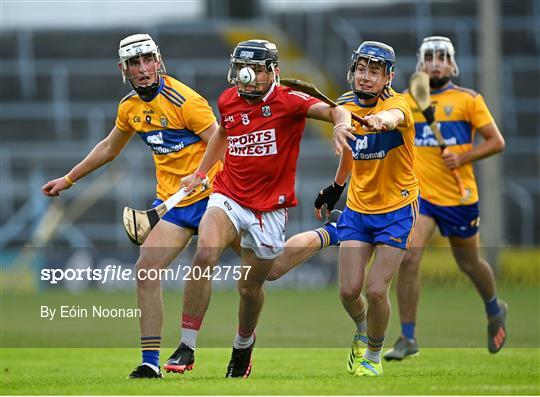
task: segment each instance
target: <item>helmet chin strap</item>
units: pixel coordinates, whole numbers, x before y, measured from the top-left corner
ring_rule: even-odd
[[[388,86],[384,86],[379,92],[375,93],[366,92],[354,89],[353,91],[354,93],[358,98],[358,99],[365,100],[370,100],[375,98],[381,94],[381,92]]]
[[[349,71],[347,76],[349,80],[349,83],[353,92],[357,97],[357,98],[361,100],[368,101],[373,99],[377,97],[382,93],[385,88],[390,87],[391,81],[389,80],[378,92],[374,93],[362,91],[357,89],[355,81],[354,72],[356,68],[356,62],[351,67]],[[368,72],[368,71],[371,60],[369,59],[366,66],[366,77]],[[379,76],[374,84],[378,83],[380,76]]]
[[[367,92],[361,91],[355,88],[355,84],[353,79],[352,85],[351,83],[353,89],[352,90],[355,95],[356,95],[358,99],[363,100],[369,100],[373,99],[377,97],[382,93],[385,88],[390,87],[390,81],[386,84],[376,93]]]
[[[238,90],[239,95],[243,98],[245,99],[252,100],[258,99],[264,97],[275,83],[275,81],[274,80],[264,92],[257,92],[251,93],[240,91]]]
[[[254,100],[262,97],[265,94],[255,93],[249,93],[242,91],[238,91],[240,97],[241,97],[248,100]]]
[[[136,86],[138,85],[134,85],[130,78],[129,81],[131,85],[134,90],[139,96],[143,100],[147,101],[153,98],[159,89],[159,87],[161,83],[161,76],[158,75],[158,78],[156,82],[150,85],[146,86]]]

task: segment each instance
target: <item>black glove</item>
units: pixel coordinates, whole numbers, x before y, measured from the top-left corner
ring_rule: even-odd
[[[333,211],[334,207],[339,200],[342,193],[346,185],[346,182],[343,186],[339,185],[334,181],[332,184],[320,191],[314,203],[315,208],[320,210],[324,203],[327,205],[327,211]]]

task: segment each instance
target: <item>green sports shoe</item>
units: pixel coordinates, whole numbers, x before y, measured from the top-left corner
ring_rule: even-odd
[[[360,364],[360,361],[363,357],[364,352],[367,345],[368,340],[366,334],[362,334],[357,331],[354,336],[352,344],[349,353],[347,363],[347,368],[350,374],[354,375],[357,369]]]
[[[505,343],[507,335],[506,332],[506,320],[508,309],[508,304],[503,301],[499,301],[500,313],[488,319],[488,349],[490,353],[496,353],[501,350]]]
[[[402,335],[401,335],[391,350],[390,350],[384,354],[384,357],[387,361],[396,360],[400,361],[408,357],[414,357],[419,355],[419,351],[416,339],[409,339]]]
[[[366,358],[362,357],[359,361],[359,365],[354,374],[356,376],[382,376],[383,372],[382,363],[376,363]]]

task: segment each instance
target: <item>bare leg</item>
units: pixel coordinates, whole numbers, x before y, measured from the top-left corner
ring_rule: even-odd
[[[136,264],[137,274],[141,274],[141,278],[137,277],[137,296],[138,306],[141,311],[140,325],[142,336],[157,336],[161,335],[163,320],[163,308],[161,286],[161,280],[153,280],[143,279],[149,269],[162,269],[168,267],[172,261],[176,258],[189,242],[192,236],[193,231],[179,227],[169,222],[161,220],[150,233],[140,250],[140,256]]]
[[[388,324],[390,315],[390,302],[388,297],[388,293],[392,279],[397,271],[405,253],[405,251],[401,249],[381,244],[376,247],[374,262],[367,276],[366,290],[366,294],[369,306],[367,314],[368,332],[369,337],[375,339],[380,339],[384,338]]]
[[[264,293],[262,287],[274,262],[274,259],[258,259],[252,249],[242,248],[242,259],[243,263],[242,272],[242,276],[238,282],[238,290],[240,295],[239,312],[239,322],[238,331],[234,340],[231,358],[226,371],[226,378],[248,377],[251,371],[252,363],[252,354],[255,341],[255,329],[258,323],[264,300]]]
[[[452,251],[461,271],[463,271],[471,280],[484,301],[488,301],[496,295],[495,279],[491,267],[486,260],[480,257],[478,248],[479,242],[479,232],[473,236],[465,239],[456,237],[450,237],[449,239],[452,247]]]
[[[400,266],[397,279],[397,293],[399,310],[401,323],[416,323],[418,305],[420,292],[420,265],[423,251],[436,226],[435,221],[431,218],[421,214],[414,229],[410,248],[406,253]]]
[[[272,266],[274,263],[274,259],[270,260],[261,259],[257,258],[252,250],[243,248],[242,253],[243,269],[242,276],[238,283],[238,290],[240,295],[239,314],[239,330],[244,334],[252,334],[255,330],[264,301],[264,293],[262,287]]]
[[[199,267],[202,275],[208,267],[212,272],[225,248],[234,242],[237,238],[238,234],[234,226],[226,214],[222,209],[216,207],[212,207],[207,209],[199,225],[199,237],[196,252],[192,264],[192,268]],[[183,314],[195,318],[202,318],[208,307],[211,295],[212,284],[209,278],[202,277],[196,281],[193,277],[186,282],[184,293]]]
[[[182,319],[182,334],[180,344],[164,366],[165,370],[179,373],[183,373],[193,368],[197,335],[211,298],[212,282],[210,277],[192,277],[185,283]],[[192,270],[198,268],[201,275],[212,274],[213,270],[225,248],[237,240],[238,232],[222,208],[209,207],[203,216],[199,225],[199,237],[196,252],[192,264]]]
[[[294,235],[286,241],[283,253],[277,258],[268,275],[267,280],[272,281],[278,279],[316,254],[321,248],[321,242],[319,236],[315,231],[311,230]]]
[[[343,306],[352,319],[356,323],[364,316],[366,308],[365,303],[361,296],[365,275],[365,270],[374,250],[373,245],[364,242],[356,241],[345,241],[341,243],[339,254],[339,272],[340,298]]]

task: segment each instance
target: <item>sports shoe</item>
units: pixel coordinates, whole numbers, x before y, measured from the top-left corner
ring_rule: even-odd
[[[356,376],[379,376],[383,375],[383,370],[381,362],[376,363],[366,358],[362,357],[359,361],[359,365],[354,374]]]
[[[503,301],[499,301],[500,312],[495,316],[488,318],[488,349],[490,353],[496,353],[501,350],[505,343],[507,334],[506,333],[506,320],[508,308],[508,304]]]
[[[368,341],[367,336],[368,335],[362,334],[357,331],[354,336],[352,344],[349,353],[347,363],[347,368],[350,374],[355,374],[357,369],[360,364],[360,360],[362,359]]]
[[[175,351],[169,358],[164,366],[164,370],[168,372],[173,372],[183,374],[186,370],[189,371],[193,369],[194,363],[194,350],[192,349],[184,343],[181,343],[179,347]]]
[[[237,377],[246,378],[250,375],[252,367],[252,354],[255,343],[255,338],[253,342],[248,348],[242,349],[237,349],[233,347],[233,349],[230,361],[228,365],[227,370],[225,377],[228,378],[235,378]]]
[[[390,350],[384,354],[384,357],[387,361],[396,360],[400,361],[407,357],[414,357],[419,355],[419,351],[416,339],[410,339],[402,335],[401,335],[391,350]]]
[[[137,367],[129,374],[128,379],[132,379],[153,378],[163,378],[163,376],[161,372],[158,367],[158,372],[157,372],[151,367],[147,365],[143,364]]]

